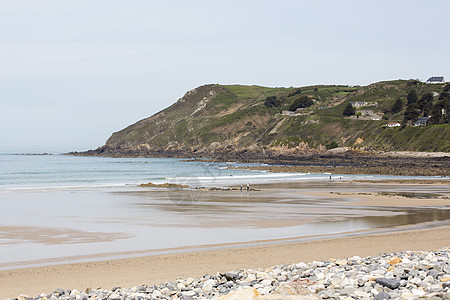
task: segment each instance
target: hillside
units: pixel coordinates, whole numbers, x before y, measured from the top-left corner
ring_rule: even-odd
[[[204,85],[188,92],[171,106],[155,114],[113,134],[102,147],[83,153],[90,155],[121,156],[158,156],[169,157],[232,156],[236,153],[250,153],[269,156],[284,155],[296,156],[306,153],[315,153],[338,147],[346,147],[353,149],[384,151],[437,151],[450,152],[449,102],[448,87],[442,84],[426,84],[411,80],[398,80],[375,83],[364,87],[356,86],[322,85],[297,88],[272,88],[257,86],[229,85]],[[414,120],[406,118],[414,110],[414,119],[421,114],[442,111],[441,107],[445,108],[442,118],[425,127],[410,126]],[[343,110],[351,102],[360,102],[354,116],[343,116]],[[413,89],[419,97],[418,103],[407,105],[407,96]],[[418,106],[424,95],[431,95],[425,108]],[[382,126],[394,122],[402,123],[402,127],[390,128]],[[393,109],[396,99],[398,108]]]

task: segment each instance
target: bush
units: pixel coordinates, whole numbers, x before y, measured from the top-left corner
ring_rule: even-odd
[[[290,97],[300,94],[302,92],[301,89],[302,88],[299,88],[297,89],[289,94],[288,93],[288,97]]]
[[[418,98],[418,96],[415,90],[412,90],[407,96],[408,104],[412,104],[417,102]]]
[[[403,121],[403,124],[405,124],[409,121],[414,121],[419,116],[419,112],[417,110],[414,105],[410,105],[406,108]]]
[[[330,143],[326,145],[326,149],[328,150],[333,149],[338,147],[338,143],[334,141],[330,142]]]
[[[395,114],[399,112],[403,109],[403,103],[401,99],[399,98],[397,98],[391,108],[390,111],[393,114]]]
[[[411,86],[419,84],[419,81],[414,79],[411,79],[407,81],[407,86]]]
[[[264,106],[268,108],[277,107],[281,106],[281,101],[275,96],[270,96],[266,98],[264,102]]]
[[[295,111],[299,108],[306,108],[310,106],[314,103],[311,99],[306,96],[303,96],[297,99],[292,102],[288,109],[290,111]]]

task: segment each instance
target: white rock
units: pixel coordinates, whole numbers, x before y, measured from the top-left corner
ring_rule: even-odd
[[[422,281],[420,278],[416,277],[415,277],[410,280],[408,281],[411,283],[416,284],[414,285],[419,285]]]
[[[209,279],[203,283],[202,289],[207,292],[210,292],[213,288],[216,283],[216,281],[212,279]]]
[[[414,296],[420,297],[426,294],[425,293],[423,290],[416,289],[412,289],[411,292]]]
[[[266,286],[266,287],[261,288],[257,289],[257,293],[258,292],[262,295],[268,295],[270,293],[271,289],[271,288]]]
[[[408,291],[406,291],[401,294],[401,298],[407,300],[411,300],[416,298],[416,296]]]
[[[261,280],[261,284],[264,286],[271,286],[272,284],[272,280],[270,279],[266,279],[262,281]]]
[[[267,273],[263,272],[257,272],[256,277],[259,280],[264,279],[262,280],[267,279],[269,278],[269,275]]]
[[[119,294],[115,293],[112,294],[107,297],[112,300],[117,300],[121,299],[121,296]]]
[[[182,292],[182,294],[183,296],[192,297],[196,295],[196,292],[191,290],[190,291]]]
[[[256,280],[256,275],[252,273],[248,274],[248,275],[246,279],[246,281],[251,282]]]
[[[339,260],[335,262],[336,265],[341,266],[346,265],[347,264],[347,260]]]
[[[176,287],[177,287],[178,290],[182,290],[180,289],[187,287],[182,283],[178,283]]]
[[[158,297],[162,297],[163,295],[163,293],[157,290],[154,290],[152,294],[152,297],[156,298]]]
[[[315,269],[314,274],[317,278],[319,280],[321,280],[325,278],[325,274],[322,272],[318,270],[316,270]]]
[[[366,292],[358,290],[357,289],[354,293],[354,295],[361,298],[370,296],[366,293]]]
[[[165,295],[169,295],[170,294],[170,290],[166,287],[164,287],[160,292]]]
[[[341,283],[341,286],[349,286],[354,287],[355,284],[354,279],[348,278],[344,278]]]

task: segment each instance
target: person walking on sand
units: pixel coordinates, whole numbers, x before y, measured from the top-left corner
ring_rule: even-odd
[[[247,184],[247,191],[251,190],[250,189],[250,186],[248,182]]]
[[[240,191],[244,190],[243,189],[243,184],[241,182],[240,187]]]

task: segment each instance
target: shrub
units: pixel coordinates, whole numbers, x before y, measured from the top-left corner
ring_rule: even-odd
[[[328,150],[333,149],[338,147],[338,143],[334,141],[330,142],[330,143],[326,145],[326,149]]]
[[[406,103],[411,104],[412,104],[417,102],[418,98],[417,92],[414,90],[412,90],[412,91],[408,93],[407,98],[408,102]]]
[[[292,102],[288,109],[290,111],[295,111],[299,108],[306,108],[310,106],[314,103],[311,99],[306,96],[303,96],[297,99]]]
[[[351,104],[352,103],[348,103],[346,107],[344,108],[343,113],[344,116],[349,116],[354,115],[356,110]]]
[[[264,102],[264,106],[268,108],[277,107],[281,106],[281,101],[275,96],[270,96],[266,98]]]
[[[390,111],[393,114],[395,114],[399,112],[403,109],[403,103],[401,99],[399,98],[397,98],[391,108]]]
[[[301,89],[302,88],[299,88],[294,91],[288,94],[288,97],[290,97],[300,94],[302,92]]]

